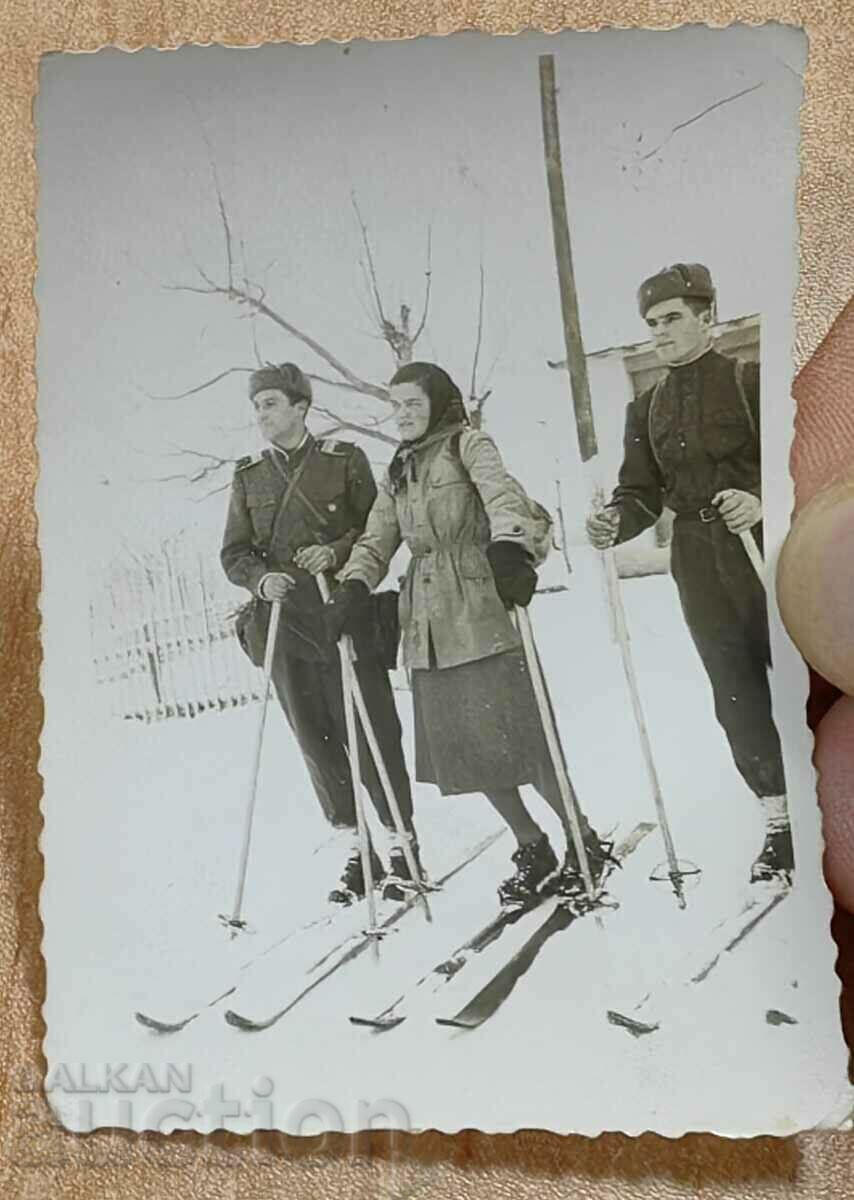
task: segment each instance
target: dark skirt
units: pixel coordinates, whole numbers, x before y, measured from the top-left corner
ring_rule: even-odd
[[[531,783],[542,793],[547,787],[555,788],[555,778],[531,681],[522,650],[513,650],[450,668],[414,669],[411,675],[414,709],[416,780],[437,785],[444,795],[495,791]]]

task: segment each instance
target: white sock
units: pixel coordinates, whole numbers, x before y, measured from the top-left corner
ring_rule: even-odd
[[[787,801],[788,796],[784,795],[759,797],[759,802],[764,812],[766,824],[766,830],[768,834],[781,831],[789,828],[789,823]]]

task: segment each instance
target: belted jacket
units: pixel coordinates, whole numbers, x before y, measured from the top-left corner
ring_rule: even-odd
[[[759,364],[746,362],[738,371],[734,360],[711,349],[695,362],[669,369],[660,382],[627,405],[623,461],[611,503],[620,509],[619,542],[629,540],[653,524],[666,506],[677,514],[695,515],[708,509],[715,494],[729,487],[761,496]]]
[[[412,554],[401,589],[400,608],[404,664],[411,668],[448,668],[518,647],[520,637],[496,590],[485,550],[491,541],[511,540],[532,552],[534,532],[529,511],[512,486],[495,442],[484,432],[449,430],[413,450],[397,485],[385,476],[366,526],[338,578],[361,580],[372,590],[382,581],[397,550],[404,542]]]
[[[335,551],[335,567],[342,566],[361,531],[378,491],[365,453],[356,445],[331,439],[316,440],[309,434],[302,446],[288,455],[273,447],[256,456],[242,459],[235,469],[220,560],[229,581],[256,594],[261,581],[268,572],[286,571],[296,582],[282,609],[280,638],[288,652],[298,657],[325,659],[334,656],[335,648],[327,646],[322,618],[323,604],[315,579],[292,561],[297,550],[312,545],[327,545]],[[298,484],[283,511],[282,501],[296,472],[300,472]],[[260,602],[263,612],[270,606]]]

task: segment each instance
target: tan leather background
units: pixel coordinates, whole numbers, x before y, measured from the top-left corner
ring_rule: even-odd
[[[800,206],[802,278],[798,297],[798,366],[806,363],[854,292],[854,9],[851,0],[547,0],[436,0],[431,4],[399,0],[281,0],[4,0],[0,10],[0,396],[0,582],[2,605],[0,653],[0,889],[0,1189],[8,1197],[186,1197],[382,1198],[401,1200],[429,1197],[537,1200],[565,1197],[676,1200],[684,1198],[843,1197],[854,1194],[854,1138],[838,1133],[734,1143],[698,1135],[675,1142],[648,1136],[633,1141],[612,1135],[592,1141],[530,1133],[492,1139],[472,1132],[452,1138],[429,1134],[392,1144],[384,1137],[293,1140],[272,1135],[255,1139],[134,1136],[106,1133],[74,1138],[53,1125],[40,1093],[43,971],[39,950],[38,890],[41,876],[38,753],[40,721],[37,595],[39,572],[33,504],[36,313],[33,298],[36,175],[33,154],[32,106],[40,53],[70,48],[89,51],[103,44],[177,46],[185,41],[251,44],[266,40],[398,36],[472,28],[507,33],[526,28],[592,27],[599,23],[671,26],[685,21],[782,20],[806,24],[812,40],[804,109]],[[844,393],[854,374],[854,304],[797,384],[800,413],[794,461],[800,501],[854,460],[854,419]]]

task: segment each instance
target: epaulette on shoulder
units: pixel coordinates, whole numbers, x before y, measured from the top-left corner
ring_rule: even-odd
[[[319,450],[324,453],[335,455],[350,455],[356,448],[355,444],[329,437],[320,439],[317,444]]]
[[[241,471],[262,461],[263,457],[263,451],[252,455],[247,455],[240,458],[235,465],[235,471]]]

